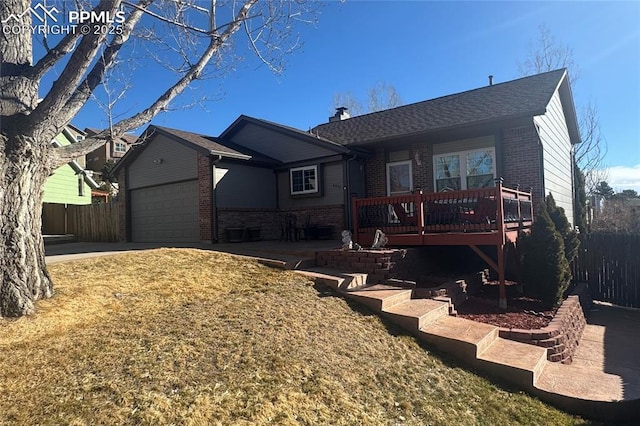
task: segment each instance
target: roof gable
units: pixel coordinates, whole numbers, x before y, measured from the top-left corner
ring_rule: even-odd
[[[544,114],[552,96],[566,77],[566,69],[561,69],[472,90],[347,119],[319,125],[312,129],[313,133],[345,145],[372,142],[401,136],[439,131],[503,120]]]
[[[117,162],[112,172],[113,175],[123,166],[130,163],[135,160],[145,148],[152,142],[156,135],[163,135],[175,142],[206,155],[218,156],[222,158],[250,161],[256,163],[277,166],[281,163],[274,159],[229,141],[225,141],[219,138],[181,130],[165,127],[150,125],[143,133],[138,140],[119,162]]]
[[[348,153],[348,149],[338,143],[298,129],[261,119],[241,115],[221,134],[220,138],[226,141],[232,141],[242,146],[248,147],[277,159],[282,162],[288,162],[308,158]]]

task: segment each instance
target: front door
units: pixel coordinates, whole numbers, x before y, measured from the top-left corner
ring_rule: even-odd
[[[391,196],[409,194],[413,191],[412,172],[412,164],[410,160],[387,163],[386,167],[387,183],[387,195]],[[413,215],[413,203],[397,203],[388,205],[388,223],[395,224],[401,223],[400,217],[405,217],[408,215]]]
[[[387,163],[386,167],[387,183],[387,195],[389,196],[407,194],[413,190],[412,173],[412,169],[411,160],[403,161]]]

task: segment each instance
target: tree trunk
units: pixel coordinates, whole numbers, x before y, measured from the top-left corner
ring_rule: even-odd
[[[51,297],[53,293],[52,282],[46,268],[41,226],[41,215],[44,184],[49,172],[45,167],[49,144],[19,136],[10,136],[4,132],[0,136],[0,147],[4,148],[0,155],[0,316],[21,316],[34,312],[34,302],[39,299]]]

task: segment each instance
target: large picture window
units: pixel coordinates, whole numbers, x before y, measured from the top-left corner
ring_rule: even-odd
[[[318,169],[316,164],[312,166],[308,166],[290,169],[291,194],[294,195],[317,193],[318,191]]]
[[[493,181],[495,177],[495,152],[494,148],[486,148],[484,149],[437,155],[434,155],[434,164],[435,186],[436,191],[471,189],[489,187],[493,185]]]

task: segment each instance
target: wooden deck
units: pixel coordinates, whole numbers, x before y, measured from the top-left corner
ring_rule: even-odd
[[[499,179],[495,187],[469,190],[432,193],[417,192],[412,194],[384,197],[352,199],[353,240],[364,246],[370,246],[374,241],[376,230],[382,231],[388,239],[387,245],[398,246],[450,245],[465,245],[470,247],[498,273],[501,286],[501,305],[504,294],[504,268],[505,251],[510,242],[514,247],[520,232],[529,232],[533,222],[532,193],[504,187]],[[477,246],[495,246],[497,251],[497,262],[484,254]]]

